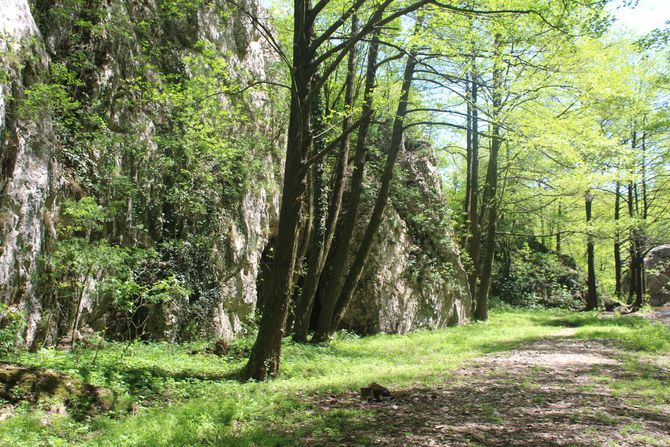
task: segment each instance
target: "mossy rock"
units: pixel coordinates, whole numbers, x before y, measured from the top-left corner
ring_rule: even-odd
[[[68,414],[77,419],[82,419],[88,416],[105,413],[114,410],[118,410],[121,401],[110,390],[84,383],[79,380],[58,372],[49,369],[9,364],[0,364],[0,398],[12,404],[27,402],[33,405],[51,408],[65,408]]]

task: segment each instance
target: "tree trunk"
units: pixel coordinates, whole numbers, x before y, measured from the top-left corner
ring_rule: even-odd
[[[338,162],[334,174],[333,186],[326,218],[326,222],[322,224],[324,216],[324,206],[320,207],[320,214],[316,217],[319,222],[319,240],[315,239],[311,248],[308,268],[302,290],[296,305],[296,317],[293,338],[295,342],[306,342],[310,319],[316,293],[324,266],[326,255],[330,248],[335,232],[343,197],[346,173],[349,162],[349,136],[342,140]],[[345,110],[348,114],[342,122],[342,133],[347,132],[353,121],[351,114],[353,107],[354,99],[356,60],[356,52],[355,47],[349,53],[347,65],[347,76],[345,82]],[[355,35],[357,28],[357,18],[355,14],[352,18],[352,27],[351,34]]]
[[[466,187],[464,199],[463,216],[463,222],[465,237],[463,247],[467,249],[470,237],[468,221],[471,204],[471,187],[472,155],[472,97],[470,84],[470,80],[466,79],[465,95],[466,101]]]
[[[273,295],[261,317],[258,334],[243,374],[244,379],[262,380],[278,375],[281,346],[288,309],[293,287],[293,276],[297,247],[297,236],[301,209],[306,186],[306,172],[304,165],[311,148],[312,136],[310,119],[311,111],[310,97],[314,80],[313,56],[310,48],[313,32],[310,16],[311,0],[296,0],[294,7],[293,76],[284,178],[275,253],[268,281],[268,289]]]
[[[634,208],[634,197],[632,180],[629,180],[627,188],[628,198],[628,213],[630,222],[629,235],[629,281],[628,300],[629,304],[633,304],[635,300],[634,298],[635,292],[637,288],[635,283],[637,279],[637,274],[636,270],[637,264],[635,258],[636,249],[635,244],[635,228],[634,215],[635,217]]]
[[[350,302],[361,275],[371,249],[373,241],[383,217],[383,212],[389,196],[395,163],[403,142],[404,121],[407,109],[407,102],[416,63],[414,57],[410,54],[405,69],[403,80],[402,91],[393,127],[390,147],[381,181],[380,189],[378,193],[374,208],[360,245],[342,287],[333,288],[334,296],[330,294],[330,301],[323,304],[328,306],[328,312],[320,314],[319,323],[313,339],[316,343],[326,341],[335,329],[343,317]],[[352,237],[356,221],[346,223],[351,226],[350,230]],[[342,264],[347,263],[345,258]],[[345,251],[344,256],[349,255]]]
[[[642,239],[640,224],[638,220],[639,215],[639,201],[637,191],[637,184],[630,180],[628,181],[628,207],[630,222],[629,242],[630,252],[629,277],[630,277],[629,301],[633,306],[634,309],[638,309],[642,306],[644,295],[643,272]],[[633,129],[631,143],[631,148],[634,154],[637,147],[637,132]],[[634,168],[631,168],[631,175],[633,174]]]
[[[494,123],[493,128],[490,154],[483,200],[483,212],[485,216],[486,228],[484,251],[481,268],[479,273],[480,279],[480,283],[476,300],[476,305],[474,318],[479,321],[486,321],[488,318],[488,296],[491,284],[493,261],[495,252],[497,216],[497,178],[498,158],[500,145],[499,126]]]
[[[615,294],[617,298],[621,298],[622,294],[622,269],[621,246],[621,237],[619,225],[620,223],[621,197],[621,185],[619,181],[616,181],[614,217],[615,222],[614,257],[615,279]]]
[[[560,255],[562,247],[561,248],[562,242],[562,229],[561,225],[563,216],[562,209],[562,205],[560,202],[558,205],[558,211],[557,213],[558,217],[556,233],[556,253]]]
[[[491,145],[482,205],[482,212],[481,217],[486,224],[486,237],[483,257],[479,272],[479,290],[477,291],[474,318],[480,321],[488,320],[488,297],[491,283],[493,262],[495,252],[497,216],[497,191],[498,169],[498,159],[501,142],[499,122],[502,102],[501,92],[502,84],[502,70],[500,66],[500,36],[496,35],[494,45],[494,56],[496,60],[493,71],[492,94],[492,111],[491,122],[492,132]]]
[[[471,295],[473,298],[473,310],[476,310],[476,303],[480,247],[481,242],[480,238],[479,213],[478,207],[479,171],[479,142],[477,101],[478,89],[476,76],[472,72],[472,89],[471,94],[472,106],[472,157],[469,175],[470,175],[470,188],[469,192],[470,196],[469,203],[470,205],[468,217],[469,236],[468,243],[468,252],[471,262],[471,269],[468,276]]]
[[[298,294],[296,302],[293,340],[299,342],[306,342],[310,314],[320,272],[320,263],[322,254],[325,231],[324,221],[325,203],[323,188],[323,162],[317,162],[311,167],[312,187],[312,218],[313,226],[309,243],[306,265],[306,272],[302,282],[302,291]],[[313,100],[312,109],[313,134],[320,136],[315,138],[312,153],[316,155],[326,147],[323,134],[325,130],[324,113],[321,94],[317,94]]]
[[[329,257],[330,261],[327,281],[318,286],[324,290],[321,301],[321,307],[316,326],[315,342],[318,342],[320,338],[329,334],[330,328],[338,294],[344,282],[344,274],[357,221],[362,193],[366,159],[367,155],[367,138],[372,119],[372,112],[374,91],[376,80],[378,50],[380,44],[378,31],[373,37],[368,54],[364,99],[362,114],[363,120],[359,128],[354,159],[354,166],[347,210],[341,233],[338,238],[337,244],[333,246],[335,250]],[[317,338],[316,334],[321,334]]]
[[[588,236],[587,237],[587,297],[586,310],[595,310],[598,306],[598,300],[596,286],[594,243],[591,224],[592,216],[592,196],[589,190],[585,196],[585,207]]]

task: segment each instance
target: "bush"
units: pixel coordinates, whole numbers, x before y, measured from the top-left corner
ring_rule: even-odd
[[[15,352],[21,343],[21,334],[26,325],[24,316],[19,312],[10,310],[7,305],[0,303],[0,355],[4,355],[10,353]]]
[[[532,246],[526,242],[521,248],[513,249],[507,259],[497,261],[493,281],[493,294],[503,302],[516,307],[533,308],[558,308],[576,310],[584,308],[584,298],[583,287],[585,283],[582,273],[578,270],[575,262],[569,257],[555,253],[536,243]]]

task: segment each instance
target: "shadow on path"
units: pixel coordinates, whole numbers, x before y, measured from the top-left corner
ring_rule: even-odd
[[[353,409],[363,410],[363,419],[334,418],[332,422],[338,424],[332,432],[319,432],[303,438],[302,445],[335,446],[487,446],[551,447],[556,446],[592,447],[599,446],[670,446],[670,402],[657,399],[653,396],[618,393],[608,384],[638,379],[637,373],[625,368],[612,344],[604,341],[566,339],[554,337],[525,345],[513,351],[480,357],[454,373],[446,383],[432,388],[399,390],[394,393],[394,398],[380,403],[361,402],[355,393],[320,400],[314,404],[325,416]],[[670,386],[668,371],[660,369],[652,379]],[[572,333],[564,332],[555,336],[568,336]]]

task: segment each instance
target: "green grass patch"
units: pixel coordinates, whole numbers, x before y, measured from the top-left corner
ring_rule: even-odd
[[[299,345],[286,340],[283,350],[281,376],[273,382],[241,384],[236,378],[245,361],[252,339],[235,340],[228,358],[191,352],[203,347],[204,343],[180,345],[161,343],[109,344],[99,353],[84,350],[76,353],[51,350],[16,355],[6,360],[26,365],[55,369],[88,383],[111,390],[117,398],[131,401],[130,412],[104,415],[76,421],[67,416],[53,415],[24,405],[13,409],[13,415],[0,423],[0,445],[23,446],[222,446],[292,446],[307,438],[317,445],[320,438],[337,439],[353,427],[370,419],[370,412],[356,409],[323,411],[310,402],[320,395],[358,389],[373,380],[391,388],[424,386],[443,381],[467,359],[489,353],[512,349],[522,343],[550,335],[562,326],[579,326],[579,337],[642,339],[658,330],[645,321],[602,324],[593,314],[574,315],[555,311],[493,311],[489,322],[431,331],[424,330],[404,335],[380,335],[362,338],[343,334],[327,346]],[[665,349],[665,345],[643,344],[651,349]],[[624,344],[632,350],[640,344]]]
[[[550,324],[577,328],[576,337],[587,339],[607,339],[614,340],[624,343],[626,348],[631,350],[656,353],[670,351],[670,328],[661,324],[653,324],[642,316],[622,315],[603,316],[595,312],[585,312],[562,315],[557,317]]]

